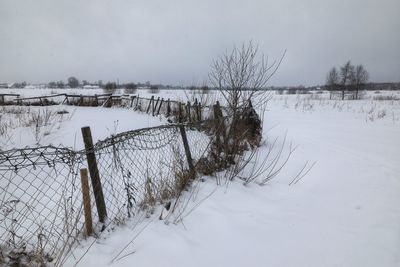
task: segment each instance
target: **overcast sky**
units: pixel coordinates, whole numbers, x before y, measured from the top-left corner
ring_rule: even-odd
[[[311,85],[324,83],[327,71],[333,66],[339,66],[349,59],[355,64],[363,63],[369,72],[372,81],[400,81],[400,0],[286,0],[272,1],[266,0],[224,1],[212,0],[183,1],[173,0],[90,0],[85,1],[61,0],[0,0],[0,82],[24,81],[36,83],[57,80],[65,80],[70,76],[93,81],[101,79],[105,81],[112,80],[141,82],[148,81],[167,84],[182,84],[201,83],[207,80],[207,74],[213,58],[236,45],[252,40],[259,45],[259,49],[271,58],[279,58],[287,48],[287,54],[278,72],[270,81],[270,85]]]

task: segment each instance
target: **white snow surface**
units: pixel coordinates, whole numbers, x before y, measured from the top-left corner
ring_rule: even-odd
[[[77,266],[283,266],[288,267],[353,266],[400,266],[400,163],[400,125],[398,119],[400,108],[399,102],[344,101],[342,108],[335,106],[335,101],[319,102],[314,100],[312,108],[301,102],[297,96],[277,96],[269,103],[264,122],[264,136],[271,140],[277,137],[281,139],[287,131],[287,139],[299,146],[284,170],[264,187],[256,185],[244,186],[237,180],[226,186],[216,186],[214,178],[208,177],[204,183],[199,183],[199,193],[190,206],[195,207],[181,223],[173,224],[158,220],[161,209],[151,218],[132,222],[95,240],[89,238],[76,252],[77,257],[93,244]],[[288,185],[307,160],[317,163],[307,176],[295,185]],[[368,115],[378,111],[362,112],[375,105],[375,109],[386,110],[388,115],[379,119],[371,119]],[[66,265],[72,265],[77,261],[70,258]]]
[[[264,119],[264,137],[266,143],[277,137],[280,143],[286,134],[288,140],[298,147],[289,162],[280,174],[263,187],[253,183],[246,187],[237,179],[227,185],[217,186],[214,177],[205,177],[205,181],[196,183],[196,195],[190,202],[181,222],[175,224],[170,220],[159,220],[161,206],[151,218],[135,219],[122,226],[118,226],[96,239],[92,237],[82,241],[72,256],[68,258],[65,266],[122,266],[248,266],[318,267],[323,266],[358,267],[379,266],[390,267],[400,266],[400,101],[373,101],[371,96],[368,100],[348,101],[329,100],[323,96],[312,99],[307,96],[289,96],[283,95],[274,97],[269,103]],[[68,146],[81,147],[80,127],[90,125],[95,140],[102,139],[113,133],[165,123],[164,119],[136,113],[130,110],[97,108],[77,108],[71,121],[62,122],[60,130],[44,137],[44,143],[63,143]],[[306,161],[317,162],[308,175],[295,185],[288,185],[300,170]],[[35,140],[17,136],[20,130],[15,129],[13,144],[7,147],[21,147],[34,144]],[[267,147],[262,147],[262,153],[267,154]],[[76,107],[61,107],[72,111]]]
[[[10,127],[6,135],[0,137],[0,149],[5,150],[15,148],[21,148],[35,144],[44,145],[64,146],[79,150],[84,148],[81,132],[81,127],[89,126],[91,128],[92,136],[94,142],[107,138],[113,134],[136,129],[161,125],[166,123],[166,119],[161,117],[154,117],[131,110],[119,108],[113,108],[109,109],[100,107],[81,107],[59,105],[44,107],[35,106],[27,107],[17,107],[5,106],[4,109],[21,109],[23,112],[21,120],[16,120],[15,115],[5,114],[0,114],[6,120],[8,116],[11,121],[14,121],[17,126],[20,125],[19,121],[26,121],[30,119],[29,115],[23,115],[31,113],[42,114],[47,111],[55,115],[50,124],[40,127],[37,135],[35,124],[25,127]],[[65,114],[55,114],[61,111],[69,112]]]

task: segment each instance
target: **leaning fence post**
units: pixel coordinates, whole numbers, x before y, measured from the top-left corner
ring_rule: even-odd
[[[216,106],[215,104],[216,110],[215,109],[214,114],[217,113],[217,115],[216,120],[219,126],[216,127],[218,127],[220,132],[218,133],[222,136],[223,140],[223,144],[225,152],[225,155],[228,155],[229,151],[228,150],[228,138],[227,136],[225,123],[221,107],[219,101],[216,101]],[[251,101],[250,104],[251,106]]]
[[[195,116],[194,116],[196,121],[200,121],[198,114],[199,103],[198,102],[197,98],[195,98],[194,109]]]
[[[171,109],[170,104],[170,100],[168,97],[167,106],[167,117],[171,116],[170,115]]]
[[[148,114],[153,101],[154,101],[154,97],[153,95],[150,99],[149,105],[148,106],[146,112]]]
[[[160,111],[161,108],[163,103],[164,99],[162,98],[159,106],[157,111],[157,115],[159,115]]]
[[[67,94],[65,94],[65,99],[64,102],[65,100],[68,106],[70,104]]]
[[[152,116],[154,116],[156,110],[159,102],[160,101],[160,97],[158,97],[156,103],[154,107],[154,100],[153,103],[152,110],[153,108],[152,112]]]
[[[88,172],[86,168],[82,169],[80,169],[81,183],[82,187],[83,201],[84,210],[85,222],[86,233],[89,237],[93,232],[92,223],[91,208],[88,177]]]
[[[198,116],[198,120],[201,121],[202,119],[202,106],[200,102],[198,104],[197,110]]]
[[[190,148],[188,143],[187,134],[186,136],[185,126],[181,124],[181,125],[177,126],[179,127],[182,138],[183,143],[187,160],[190,172],[191,172],[191,175],[194,175],[195,171],[194,169],[193,160],[191,154]]]
[[[137,96],[135,110],[137,110],[138,109],[140,97],[139,94]],[[141,111],[140,108],[139,110]]]
[[[99,106],[98,96],[99,95],[95,94],[95,106]]]
[[[181,107],[182,105],[180,101],[178,104],[178,122],[181,123],[183,119],[181,118],[183,118],[182,113],[182,107]]]
[[[221,153],[221,142],[220,138],[221,134],[219,122],[218,118],[219,116],[218,107],[215,103],[213,106],[214,116],[214,128],[216,140],[216,146],[218,154]]]
[[[187,115],[186,113],[188,121],[191,122],[191,105],[189,100],[187,103]]]
[[[113,104],[113,100],[112,99],[113,97],[112,92],[109,96],[108,100],[107,105],[106,107],[111,108]]]
[[[130,99],[131,97],[131,102],[130,106],[132,109],[133,105],[133,104],[135,96],[131,96]]]
[[[83,137],[88,165],[89,170],[93,189],[95,198],[96,206],[100,222],[105,223],[107,215],[106,207],[103,194],[101,182],[97,165],[95,154],[93,150],[93,142],[90,127],[82,127],[81,130]]]

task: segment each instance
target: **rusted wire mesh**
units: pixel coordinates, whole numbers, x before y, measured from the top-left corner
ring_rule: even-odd
[[[151,212],[155,204],[163,203],[176,196],[179,186],[179,177],[189,169],[181,134],[177,126],[172,125],[132,131],[113,136],[97,143],[94,147],[105,200],[109,222],[119,223],[131,217],[140,210]],[[195,161],[205,154],[210,142],[210,137],[204,133],[187,127],[186,132],[192,156]]]
[[[45,256],[49,260],[56,258],[59,253],[74,242],[74,238],[80,233],[82,226],[80,184],[77,175],[82,158],[76,153],[68,149],[48,146],[42,147],[4,151],[0,153],[0,240],[3,252],[23,253],[35,251]]]
[[[48,260],[59,259],[69,251],[74,243],[83,233],[84,222],[81,186],[79,172],[80,168],[88,168],[86,157],[87,151],[75,151],[65,148],[48,146],[32,148],[19,149],[0,152],[0,247],[4,255],[26,255],[31,252],[37,253]],[[190,150],[194,163],[207,155],[210,145],[211,137],[196,126],[167,125],[163,126],[131,131],[112,136],[96,143],[90,152],[95,153],[107,212],[106,225],[112,223],[121,223],[133,216],[140,210],[150,214],[156,204],[163,203],[175,197],[181,188],[183,179],[189,168],[180,128],[184,126]],[[93,190],[91,194],[93,223],[98,223]]]

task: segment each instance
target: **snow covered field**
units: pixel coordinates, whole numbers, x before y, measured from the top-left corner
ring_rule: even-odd
[[[140,224],[132,223],[94,242],[87,254],[81,261],[79,265],[146,266],[400,266],[400,209],[397,204],[400,200],[400,144],[399,101],[376,102],[367,100],[338,102],[328,101],[320,104],[319,100],[311,101],[312,108],[299,103],[297,96],[277,96],[271,102],[265,115],[264,136],[269,138],[282,137],[287,131],[287,138],[299,146],[287,166],[276,178],[262,188],[254,184],[244,187],[238,180],[226,186],[216,187],[213,177],[199,184],[200,192],[191,206],[202,203],[178,224],[166,224],[155,217]],[[318,162],[307,176],[295,185],[287,186],[307,160]],[[387,115],[379,118],[369,119],[368,115],[374,114],[380,110],[385,110]],[[135,237],[142,227],[146,227],[142,233]],[[81,248],[85,251],[91,240]]]
[[[400,100],[374,100],[375,95],[400,95],[396,92],[385,92],[378,94],[369,91],[366,100],[348,101],[329,100],[327,94],[303,95],[277,95],[269,102],[264,119],[264,138],[266,142],[276,139],[281,143],[286,133],[287,140],[298,146],[291,159],[279,175],[264,186],[259,186],[253,183],[245,187],[238,179],[225,186],[216,186],[215,178],[211,177],[195,184],[195,191],[178,223],[174,224],[174,217],[163,221],[158,220],[161,208],[149,219],[137,218],[127,224],[103,235],[98,239],[91,238],[83,242],[65,264],[72,267],[85,252],[84,257],[79,261],[78,266],[301,266],[400,266],[400,187]],[[47,109],[68,110],[67,118],[41,139],[42,144],[52,143],[81,148],[80,126],[91,126],[95,141],[113,133],[166,123],[164,119],[136,113],[132,110],[96,108],[80,108],[64,106],[54,106]],[[30,127],[11,129],[10,139],[0,139],[1,149],[34,145],[37,141]],[[288,185],[307,161],[316,163],[308,175],[294,185]],[[168,97],[186,98],[182,92],[171,91]],[[1,110],[2,120],[10,115]],[[267,147],[261,147],[262,153],[267,154]],[[30,109],[43,109],[43,107],[30,107]]]
[[[55,146],[61,145],[73,148],[79,150],[83,149],[83,144],[81,132],[81,127],[90,126],[92,131],[94,142],[120,132],[165,124],[166,120],[160,117],[154,117],[129,110],[116,108],[111,110],[100,107],[78,107],[59,105],[60,106],[37,107],[39,106],[22,107],[8,106],[0,107],[0,114],[1,118],[0,125],[6,125],[5,133],[0,136],[0,149],[5,150],[13,148],[21,148],[39,143],[41,145],[47,145],[51,144]],[[46,117],[45,114],[49,114],[50,118],[47,123],[41,123],[39,127],[36,127],[37,117]]]

